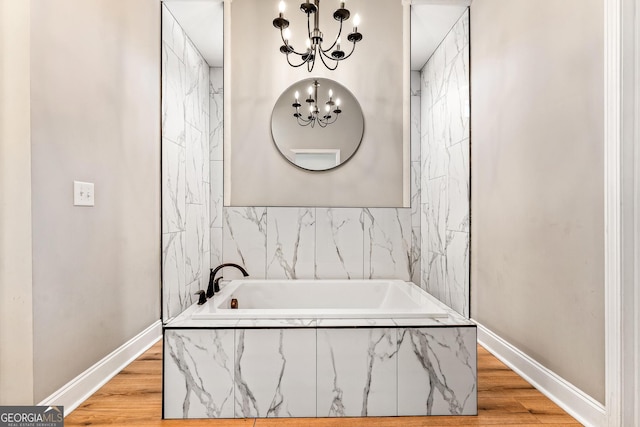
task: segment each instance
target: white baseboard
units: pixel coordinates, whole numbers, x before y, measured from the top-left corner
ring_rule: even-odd
[[[66,416],[70,413],[124,368],[148,349],[162,337],[162,322],[158,320],[144,330],[58,390],[37,405],[43,406],[60,405],[64,406],[64,415]]]
[[[606,414],[604,406],[588,395],[527,355],[476,321],[478,329],[478,342],[485,348],[515,372],[522,377],[564,410],[585,426],[601,427],[606,425]]]

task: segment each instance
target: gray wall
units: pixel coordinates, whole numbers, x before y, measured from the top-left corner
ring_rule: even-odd
[[[282,42],[271,21],[277,14],[277,3],[260,0],[234,0],[231,4],[231,82],[225,81],[225,89],[232,97],[230,117],[224,118],[231,131],[230,141],[224,141],[231,149],[225,151],[226,168],[230,168],[230,194],[225,195],[233,206],[288,206],[403,207],[403,170],[410,165],[403,165],[403,110],[402,5],[400,1],[376,0],[350,0],[346,5],[353,14],[359,12],[363,18],[359,30],[364,35],[354,54],[334,71],[328,71],[319,60],[311,74],[304,67],[292,69],[278,49]],[[362,107],[365,121],[363,139],[360,147],[351,160],[339,168],[325,172],[310,173],[295,167],[279,154],[272,140],[270,129],[271,112],[278,98],[292,83],[312,76],[331,78],[338,81],[351,91]],[[294,2],[289,2],[285,16],[291,20],[292,44],[300,50],[304,45],[303,34],[306,30],[306,19]],[[330,12],[339,2],[322,2],[321,25],[327,40],[337,35],[337,27]],[[350,19],[344,31],[351,32],[353,23]],[[343,48],[347,48],[346,35],[342,35]]]
[[[33,261],[34,361],[34,398],[41,400],[160,318],[160,66],[160,0],[54,0],[34,0],[32,4],[31,32]],[[95,182],[96,207],[73,207],[72,180]]]
[[[0,50],[3,62],[0,68],[0,405],[31,404],[33,397],[33,353],[32,293],[31,198],[31,180],[29,72],[29,33],[30,3],[10,0],[0,0]]]
[[[518,0],[475,0],[471,8],[471,87],[472,165],[472,295],[471,314],[479,322],[600,402],[604,401],[604,347],[603,106],[603,6],[601,0]]]

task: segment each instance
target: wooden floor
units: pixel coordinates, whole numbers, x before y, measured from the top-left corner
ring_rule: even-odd
[[[198,420],[161,420],[162,360],[162,347],[160,341],[126,368],[74,411],[65,420],[65,426],[144,426],[229,427],[233,426],[258,427],[278,426],[291,427],[305,426],[322,427],[334,426],[347,427],[365,426],[380,427],[457,426],[504,426],[508,425],[531,426],[535,425],[580,426],[580,424],[480,346],[478,348],[478,416],[356,418],[280,419]]]

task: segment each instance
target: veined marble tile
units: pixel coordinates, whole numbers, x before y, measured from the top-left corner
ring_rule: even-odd
[[[187,39],[185,54],[185,121],[195,127],[202,132],[205,128],[203,121],[205,118],[202,113],[206,108],[207,112],[209,108],[208,97],[208,66],[202,57],[193,45],[191,41]],[[201,76],[206,73],[206,82],[202,80]],[[206,119],[209,119],[208,113]]]
[[[411,149],[411,162],[420,161],[420,151],[421,119],[421,115],[420,110],[421,104],[420,89],[417,90],[417,95],[413,95],[413,89],[410,101],[411,115],[411,135],[410,139]]]
[[[463,56],[468,53],[466,50],[457,54],[456,59],[448,66],[450,67],[449,78],[447,82],[448,87],[446,103],[447,121],[444,125],[448,132],[448,145],[459,143],[462,139],[469,138],[469,110],[470,106],[469,93],[468,59]]]
[[[422,171],[423,175],[428,179],[434,179],[448,174],[448,152],[446,148],[448,144],[449,138],[447,127],[442,124],[447,120],[446,107],[446,99],[436,103],[429,112],[430,116],[429,122],[430,128],[428,129],[429,135],[429,141],[421,147]]]
[[[224,186],[223,181],[223,161],[210,161],[211,191],[210,198],[211,196],[210,213],[210,227],[223,227],[223,190]]]
[[[447,229],[450,230],[469,232],[470,200],[470,184],[469,153],[469,140],[465,139],[459,143],[449,147],[449,171],[447,187]]]
[[[176,232],[174,233],[167,233],[162,235],[163,254],[162,255],[162,267],[163,271],[162,280],[163,306],[163,320],[166,320],[179,314],[186,306],[186,301],[183,301],[184,290],[186,286],[185,279],[185,249],[184,236],[185,232]]]
[[[186,39],[183,31],[171,13],[164,4],[162,7],[162,40],[175,54],[179,60],[183,62],[183,58]]]
[[[411,209],[395,208],[364,208],[364,276],[369,279],[384,278],[410,280],[411,238]]]
[[[205,161],[203,157],[202,146],[201,142],[202,134],[199,130],[187,123],[186,128],[186,202],[192,204],[201,204],[204,202],[203,189],[203,179],[204,165]]]
[[[290,279],[315,278],[315,208],[267,208],[267,279]]]
[[[203,212],[203,219],[205,226],[205,230],[209,230],[210,218],[210,208],[211,204],[210,199],[210,184],[207,182],[203,182],[203,202],[202,206]],[[211,243],[210,236],[205,231],[205,235],[203,239],[203,252],[211,252]],[[207,258],[207,263],[209,263],[209,258]]]
[[[252,278],[266,279],[267,211],[266,207],[225,207],[223,211],[224,220],[223,235],[223,261],[238,263],[244,267]],[[241,274],[235,269],[228,269],[224,271],[226,279],[241,278]]]
[[[199,279],[202,274],[202,259],[204,255],[204,246],[205,234],[208,239],[208,228],[205,228],[205,223],[203,209],[203,205],[187,204],[186,213],[187,211],[187,217],[185,239],[185,261],[186,283],[190,283]]]
[[[199,290],[207,290],[208,285],[210,268],[215,267],[211,265],[211,255],[210,251],[205,251],[202,257],[201,274],[199,278],[199,284],[198,288],[191,293],[193,294]],[[193,302],[197,302],[197,298],[193,296]],[[203,240],[207,241],[210,239],[206,238]]]
[[[421,182],[421,175],[420,171],[421,169],[419,161],[413,162],[412,160],[411,165],[411,219],[412,227],[419,227],[420,225],[421,194],[420,188]]]
[[[210,229],[211,248],[210,253],[210,268],[214,268],[222,263],[223,251],[223,231],[221,227],[220,228],[216,227]]]
[[[429,180],[426,187],[426,203],[421,204],[423,213],[422,218],[426,220],[426,224],[421,222],[421,227],[426,232],[425,236],[428,240],[422,244],[422,250],[444,254],[446,241],[447,211],[447,182],[446,177],[442,177]]]
[[[450,295],[447,291],[446,282],[446,258],[444,254],[437,253],[423,250],[421,259],[422,279],[421,281],[422,285],[421,287],[436,298],[451,307],[451,300]]]
[[[209,132],[210,159],[223,161],[223,104],[224,100],[223,93],[223,68],[213,68],[212,66],[209,70],[210,79],[209,90],[210,129]]]
[[[411,282],[421,287],[421,240],[420,227],[412,227],[412,233],[411,237],[412,243],[411,247],[410,272]]]
[[[448,305],[459,313],[465,316],[469,316],[469,234],[465,232],[447,231],[447,237],[446,260],[446,281],[448,290],[450,294],[450,300]]]
[[[315,365],[316,353],[316,334],[315,329],[298,328],[300,329],[236,329],[235,376],[235,416],[248,418],[255,417],[316,417],[315,399],[316,371]]]
[[[186,183],[185,172],[185,149],[177,144],[163,137],[162,142],[162,190],[163,194],[162,201],[162,229],[163,233],[176,232],[185,230],[186,215],[185,190]]]
[[[397,343],[396,328],[384,328],[366,329],[317,329],[317,417],[369,416],[397,416],[397,383],[396,379],[397,359]]]
[[[364,235],[363,212],[361,208],[316,208],[316,246],[315,250],[316,264],[316,279],[338,279],[342,278],[353,279],[363,279],[363,273],[364,252],[363,243]]]
[[[163,43],[162,46],[162,137],[184,146],[185,140],[184,104],[185,100],[184,79],[185,68],[183,63],[179,59],[174,52]]]
[[[323,319],[317,319],[317,327],[324,328],[355,328],[353,327],[361,328],[384,327],[395,327],[396,325],[393,319],[384,318],[376,319],[370,318],[372,319],[338,318],[327,318]]]
[[[398,412],[404,415],[477,415],[476,338],[476,328],[468,327],[460,328],[415,328],[399,329],[398,372]]]
[[[234,368],[234,330],[197,329],[193,330],[166,330],[164,342],[164,418],[232,418],[234,414],[234,387],[233,382]]]

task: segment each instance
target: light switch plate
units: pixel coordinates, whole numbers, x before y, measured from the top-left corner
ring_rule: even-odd
[[[74,181],[74,206],[95,206],[94,183],[83,182],[79,181]]]

